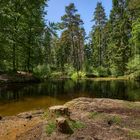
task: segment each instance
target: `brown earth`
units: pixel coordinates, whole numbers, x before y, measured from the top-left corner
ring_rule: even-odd
[[[49,136],[46,132],[46,127],[50,120],[44,115],[44,111],[39,111],[24,113],[11,117],[5,117],[0,120],[0,140],[136,140],[140,139],[140,102],[131,102],[118,100],[104,99],[79,98],[77,98],[65,104],[69,109],[71,113],[70,116],[71,120],[80,121],[85,126],[81,128],[75,129],[73,134],[69,135],[63,134],[57,131],[56,128]]]

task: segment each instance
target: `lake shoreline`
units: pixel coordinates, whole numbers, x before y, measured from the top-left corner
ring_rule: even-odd
[[[79,131],[75,131],[73,135],[68,136],[72,139],[82,136],[85,138],[91,137],[92,138],[106,138],[106,139],[110,137],[115,138],[119,138],[123,137],[124,140],[130,138],[139,138],[140,122],[139,116],[140,114],[140,102],[134,102],[119,100],[108,99],[102,98],[97,99],[80,97],[68,102],[65,104],[69,109],[71,113],[70,117],[75,120],[75,119],[83,122],[86,126],[85,128],[81,128]],[[46,111],[44,110],[34,110],[36,111],[24,112],[14,116],[8,116],[1,118],[0,123],[0,127],[2,128],[0,134],[0,139],[3,140],[5,139],[10,140],[8,139],[12,140],[19,139],[17,140],[29,139],[36,140],[37,138],[40,139],[43,134],[44,139],[42,140],[54,139],[59,137],[61,139],[67,139],[68,135],[61,134],[60,132],[56,132],[49,136],[45,133],[46,134],[43,133],[44,129],[44,127],[42,127],[47,125],[48,121],[46,117]],[[99,132],[94,133],[98,129]],[[111,120],[115,117],[115,120]],[[114,121],[110,123],[109,121]]]
[[[43,80],[36,77],[31,74],[27,74],[18,73],[14,74],[0,74],[0,85],[8,84],[21,83],[39,83],[44,82],[50,80],[62,80],[71,79],[72,81],[71,77],[62,77],[43,79]],[[76,80],[86,80],[101,81],[105,81],[120,80],[132,80],[127,76],[114,77],[110,76],[111,77],[98,77],[88,78],[88,77],[73,79]]]
[[[37,109],[44,108],[55,105],[61,105],[75,98],[81,97],[98,98],[105,98],[116,99],[132,101],[140,101],[140,86],[138,82],[134,81],[130,81],[126,79],[125,80],[121,78],[122,79],[100,78],[93,79],[89,78],[91,79],[80,79],[75,81],[71,79],[66,79],[68,80],[62,79],[55,79],[49,80],[39,83],[20,83],[4,84],[0,85],[0,115],[14,115],[19,113],[22,112],[28,111],[33,109]]]
[[[0,74],[0,85],[16,83],[38,83],[42,81],[40,79],[33,76],[32,74],[28,73],[20,73],[8,74],[4,73],[6,74]]]

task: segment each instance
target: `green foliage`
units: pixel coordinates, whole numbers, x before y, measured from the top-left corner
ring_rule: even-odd
[[[122,71],[118,68],[119,67],[115,65],[111,65],[110,69],[109,69],[112,76],[122,76],[123,75]]]
[[[94,118],[99,116],[100,115],[102,114],[98,112],[91,112],[90,115],[91,118]]]
[[[98,77],[105,77],[109,76],[109,72],[108,68],[107,68],[100,66],[101,67],[93,68],[92,74],[93,72],[93,76],[94,75]]]
[[[50,72],[51,72],[49,65],[38,65],[37,67],[33,69],[33,72],[35,76],[42,79],[47,78],[50,76]]]
[[[122,118],[121,117],[117,115],[113,116],[108,115],[108,114],[97,112],[90,112],[89,117],[94,120],[96,121],[100,120],[103,121],[107,121],[108,122],[109,121],[115,124],[119,124],[118,125],[122,122]]]
[[[49,77],[49,76],[52,71],[51,78],[59,78],[64,74],[75,79],[85,77],[85,73],[80,70],[84,70],[87,72],[99,77],[103,77],[111,75],[116,76],[127,74],[132,74],[129,76],[135,79],[139,79],[140,62],[139,58],[140,50],[140,17],[139,0],[113,0],[113,4],[109,19],[106,18],[106,14],[103,6],[101,2],[98,2],[92,19],[94,23],[88,43],[85,42],[85,31],[83,27],[83,22],[80,16],[77,12],[74,2],[65,7],[65,14],[61,18],[61,23],[54,24],[56,23],[45,22],[46,8],[46,4],[48,0],[29,1],[21,0],[12,1],[12,0],[1,1],[0,6],[0,18],[1,16],[0,25],[0,71],[26,71],[30,72],[34,71],[35,75],[41,78]],[[60,38],[57,37],[56,32],[59,28],[62,32]]]
[[[7,60],[6,61],[9,63],[6,63],[6,69],[10,69],[8,67],[14,71],[20,70],[31,71],[32,71],[33,67],[38,65],[40,60],[41,63],[41,51],[40,47],[42,43],[41,40],[43,32],[44,27],[45,28],[44,24],[44,20],[41,19],[44,15],[44,8],[46,5],[47,0],[29,1],[22,0],[11,1],[13,0],[8,0],[6,1],[1,1],[0,6],[0,18],[1,16],[0,25],[1,26],[0,33],[0,44],[2,51],[0,54],[0,58],[3,61]]]
[[[106,23],[107,20],[105,12],[104,7],[103,7],[101,2],[98,2],[96,7],[95,10],[93,18],[93,20],[95,23],[94,27],[93,25],[92,33],[92,37],[93,51],[93,58],[94,56],[93,60],[94,66],[100,66],[104,65],[106,49],[106,39],[104,35],[104,30]]]
[[[60,78],[65,75],[63,74],[65,73],[59,72],[52,72],[50,75],[51,78]]]
[[[68,121],[69,124],[73,131],[74,130],[81,129],[81,128],[85,128],[85,124],[83,122],[79,121]]]
[[[131,48],[132,56],[127,64],[127,74],[131,74],[129,75],[130,79],[139,80],[140,80],[140,36],[139,38],[140,34],[140,18],[139,18],[133,22],[132,27],[132,38],[130,40]]]
[[[64,70],[66,74],[66,75],[71,76],[75,71],[74,67],[70,64],[65,64],[64,66]]]
[[[128,136],[132,138],[139,139],[140,139],[140,131],[138,130],[131,130],[130,132],[129,130]]]
[[[122,120],[121,117],[120,117],[116,115],[114,116],[113,116],[108,120],[115,124],[119,124],[117,125],[121,124]]]
[[[82,28],[83,22],[80,16],[77,12],[77,10],[74,4],[75,3],[70,3],[69,5],[65,7],[65,15],[61,17],[62,22],[60,24],[60,28],[63,30],[60,39],[60,46],[58,52],[59,53],[58,60],[59,60],[58,62],[62,70],[63,70],[65,64],[70,64],[78,71],[82,69],[82,66],[84,58],[84,42],[85,32],[83,26]]]
[[[50,135],[56,130],[56,124],[53,122],[49,122],[46,127],[46,132],[49,136]]]
[[[80,78],[84,78],[86,76],[85,72],[79,71],[78,72],[74,72],[71,76],[72,79],[75,80]]]
[[[105,118],[105,114],[104,113],[94,112],[90,112],[89,117],[90,118],[96,121],[97,120],[104,120]]]
[[[99,77],[99,74],[96,68],[93,68],[92,73],[94,75],[96,76],[94,77]]]
[[[129,75],[129,79],[136,80],[136,81],[140,81],[140,70],[135,72],[134,72]]]
[[[140,71],[140,55],[135,55],[134,58],[130,59],[130,60],[127,65],[127,68],[129,73],[133,73],[137,71]]]
[[[109,73],[108,68],[106,68],[101,66],[97,68],[98,74],[98,76],[103,77],[107,77]]]

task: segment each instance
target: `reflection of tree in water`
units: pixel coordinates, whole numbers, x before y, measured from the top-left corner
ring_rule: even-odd
[[[0,100],[3,101],[7,102],[12,101],[24,100],[24,98],[28,97],[32,98],[36,98],[40,97],[47,96],[55,98],[62,100],[70,100],[77,97],[83,96],[87,97],[106,98],[120,99],[127,100],[140,100],[140,94],[139,96],[140,90],[140,86],[137,82],[121,81],[99,81],[81,80],[77,81],[67,80],[52,80],[54,81],[49,81],[44,83],[38,84],[24,85],[20,84],[4,86],[5,87],[0,87]]]

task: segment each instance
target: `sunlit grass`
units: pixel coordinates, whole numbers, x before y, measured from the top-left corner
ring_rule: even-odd
[[[140,130],[131,130],[128,135],[129,137],[137,139],[140,139]]]
[[[114,116],[105,113],[95,112],[90,112],[89,117],[90,118],[96,121],[101,121],[110,122],[112,124],[118,124],[116,125],[121,124],[122,120],[122,118],[121,117],[117,115],[112,115]]]
[[[56,124],[53,122],[49,122],[46,127],[46,132],[49,136],[50,135],[56,130]]]
[[[87,127],[86,126],[83,122],[79,121],[68,121],[69,124],[72,130],[76,130],[79,129]]]

